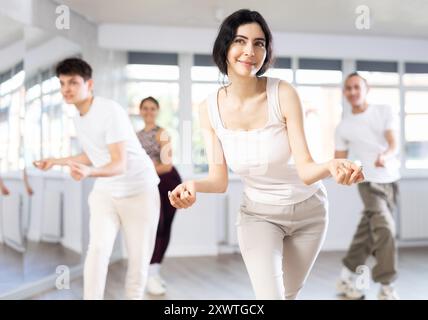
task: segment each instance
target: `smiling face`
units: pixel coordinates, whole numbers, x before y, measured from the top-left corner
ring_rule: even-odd
[[[93,80],[89,79],[85,81],[84,78],[79,75],[70,75],[60,74],[59,77],[60,84],[63,97],[67,104],[73,104],[77,105],[84,101],[92,96]]]
[[[151,124],[155,123],[159,110],[159,108],[157,104],[151,100],[150,101],[149,99],[144,101],[140,107],[140,114],[146,124]]]
[[[364,79],[357,75],[353,75],[346,80],[344,84],[343,94],[349,103],[352,107],[357,107],[362,105],[365,103],[369,88]]]
[[[263,31],[258,23],[247,23],[249,24],[244,24],[238,27],[236,34],[227,52],[227,72],[229,76],[237,75],[244,77],[255,76],[257,72],[262,66],[266,57],[266,39]]]

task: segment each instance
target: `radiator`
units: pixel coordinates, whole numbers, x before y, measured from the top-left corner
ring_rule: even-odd
[[[428,182],[424,179],[408,179],[400,181],[399,210],[399,235],[401,240],[419,240],[428,239]]]
[[[25,240],[23,234],[22,226],[23,214],[23,198],[21,194],[16,193],[2,198],[2,211],[1,209],[2,216],[2,229],[3,239],[4,243],[15,250],[19,252],[25,252]]]
[[[41,228],[41,241],[51,242],[55,243],[60,242],[63,236],[63,193],[59,191],[49,190],[45,190],[43,197],[43,206]]]

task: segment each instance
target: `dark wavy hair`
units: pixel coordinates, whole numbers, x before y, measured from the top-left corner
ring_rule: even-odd
[[[265,20],[259,12],[246,9],[241,9],[231,14],[223,21],[221,25],[213,47],[212,56],[215,63],[223,75],[227,75],[227,52],[234,38],[235,38],[238,27],[245,24],[254,23],[259,24],[265,36],[266,57],[261,68],[257,71],[256,76],[260,76],[268,70],[273,59],[272,36],[271,32]]]

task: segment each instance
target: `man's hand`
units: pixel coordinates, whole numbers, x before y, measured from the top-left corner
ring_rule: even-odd
[[[384,167],[385,165],[385,158],[384,154],[380,153],[382,154],[379,154],[375,162],[375,167]]]
[[[73,179],[77,181],[80,181],[90,176],[92,172],[92,168],[86,165],[71,161],[68,161],[67,164],[70,168],[70,174]]]
[[[41,170],[46,171],[52,168],[55,164],[55,159],[51,158],[46,158],[48,159],[44,159],[36,161],[33,162],[33,165],[37,168]]]
[[[10,195],[10,191],[9,190],[6,186],[2,184],[0,187],[1,194],[4,196],[6,196]]]

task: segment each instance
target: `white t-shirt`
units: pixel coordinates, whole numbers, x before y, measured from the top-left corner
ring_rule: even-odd
[[[111,100],[100,97],[95,97],[89,110],[85,115],[81,116],[77,114],[74,120],[78,137],[84,151],[92,163],[94,167],[101,167],[107,164],[112,160],[108,148],[108,144],[126,141],[127,163],[127,168],[125,173],[121,175],[110,177],[100,177],[96,179],[94,189],[108,191],[112,196],[119,197],[127,197],[138,193],[157,185],[160,181],[153,163],[139,142],[126,112],[119,104]]]
[[[345,117],[338,126],[336,130],[335,141],[335,149],[339,151],[349,151],[351,159],[361,161],[366,180],[370,182],[381,183],[388,183],[396,181],[400,178],[398,153],[385,159],[385,167],[376,167],[375,162],[379,154],[383,152],[388,148],[388,144],[384,136],[385,130],[393,130],[398,132],[399,128],[399,123],[397,115],[393,112],[392,107],[385,105],[369,105],[364,112],[356,114],[350,114]]]

